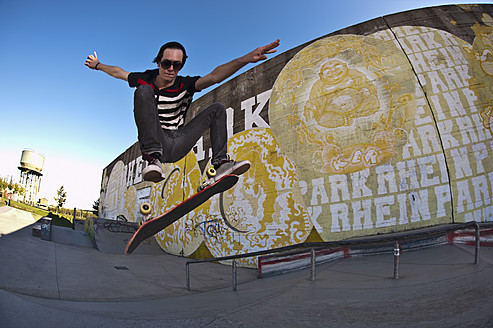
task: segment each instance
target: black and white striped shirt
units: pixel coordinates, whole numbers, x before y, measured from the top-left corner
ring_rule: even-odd
[[[192,101],[194,93],[199,91],[195,89],[195,82],[201,77],[179,76],[178,75],[173,85],[165,89],[159,90],[154,83],[155,79],[159,73],[159,69],[150,70],[140,73],[134,72],[129,74],[128,81],[130,87],[137,87],[141,85],[150,85],[153,89],[155,93],[157,104],[157,109],[162,129],[176,130],[184,125],[186,114]]]

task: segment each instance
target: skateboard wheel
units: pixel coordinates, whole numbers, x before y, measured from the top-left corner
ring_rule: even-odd
[[[207,169],[207,175],[210,177],[214,177],[216,174],[216,170],[212,167],[211,167]]]
[[[143,215],[147,215],[151,213],[151,207],[149,203],[142,203],[140,207],[140,211]]]

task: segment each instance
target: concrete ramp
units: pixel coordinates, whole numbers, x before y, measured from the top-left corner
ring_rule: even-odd
[[[55,226],[53,225],[51,229],[51,241],[53,242],[70,245],[81,247],[85,247],[92,248],[93,246],[88,234],[84,231],[76,230],[66,227]]]
[[[2,206],[0,209],[0,234],[5,235],[9,234],[24,228],[36,222],[39,217],[27,212],[14,208],[7,206]]]
[[[138,225],[137,223],[98,218],[94,219],[89,219],[86,225],[86,230],[93,241],[95,247],[101,252],[115,254],[124,254],[125,247],[134,234],[138,229]],[[155,241],[154,237],[152,237],[142,243],[133,254],[139,255],[160,255],[164,252]]]

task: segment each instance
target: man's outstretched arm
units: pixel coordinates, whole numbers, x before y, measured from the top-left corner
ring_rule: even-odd
[[[215,84],[223,81],[232,75],[246,65],[250,63],[255,63],[259,61],[267,59],[267,54],[271,54],[277,52],[276,48],[281,44],[279,39],[269,44],[261,47],[259,47],[245,55],[220,66],[216,67],[213,71],[205,76],[200,78],[196,81],[195,86],[197,90],[202,90]]]
[[[121,68],[117,66],[113,66],[100,63],[97,56],[96,52],[94,52],[94,54],[87,57],[85,64],[89,68],[102,71],[109,75],[118,79],[122,79],[123,80],[128,81],[128,78],[129,72],[127,72]]]

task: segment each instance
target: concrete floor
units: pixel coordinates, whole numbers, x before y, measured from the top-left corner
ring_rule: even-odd
[[[474,249],[469,246],[440,246],[401,254],[399,280],[393,280],[393,256],[389,254],[349,258],[317,266],[316,281],[310,281],[308,269],[259,280],[255,269],[239,269],[237,291],[232,291],[231,267],[212,263],[191,265],[191,291],[186,290],[185,273],[186,259],[165,254],[128,256],[104,253],[82,244],[70,245],[54,236],[65,231],[53,232],[53,241],[44,241],[31,235],[31,223],[22,211],[0,207],[0,295],[0,320],[2,327],[210,327],[493,327],[493,249],[482,247],[480,253],[480,264],[474,264]]]

